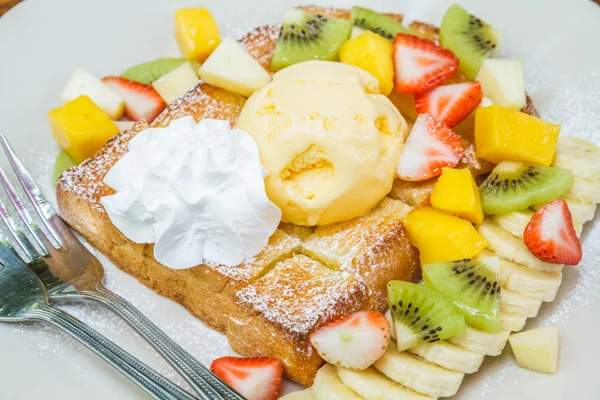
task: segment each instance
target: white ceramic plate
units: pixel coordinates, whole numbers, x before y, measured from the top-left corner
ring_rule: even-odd
[[[257,25],[280,21],[285,8],[297,4],[299,0],[220,0],[192,1],[104,0],[92,1],[70,0],[26,0],[0,19],[0,128],[8,137],[49,197],[54,195],[50,177],[58,147],[52,140],[45,112],[59,105],[59,92],[77,66],[84,66],[99,76],[118,74],[130,65],[158,57],[178,55],[173,33],[173,12],[180,7],[201,6],[209,8],[219,23],[222,34],[237,37]],[[464,6],[503,32],[502,56],[524,59],[527,89],[545,119],[563,124],[562,134],[581,136],[600,144],[600,8],[588,0],[509,0],[500,1],[464,0]],[[559,372],[555,377],[539,374],[517,368],[509,349],[502,357],[488,358],[479,372],[466,378],[457,398],[496,400],[523,399],[565,399],[571,397],[583,400],[600,399],[600,381],[596,363],[600,358],[598,295],[600,278],[600,229],[591,222],[585,227],[583,263],[577,268],[566,268],[564,283],[555,302],[543,306],[541,314],[528,327],[560,323],[562,344]],[[88,351],[55,329],[33,325],[0,325],[0,399],[138,399],[147,396]],[[207,365],[215,358],[231,353],[224,337],[207,328],[180,306],[157,295],[101,258],[106,267],[108,287],[129,299],[172,337]],[[158,370],[180,383],[180,378],[123,323],[102,309],[76,307],[69,310]],[[337,0],[322,3],[347,8],[357,3],[382,11],[404,12],[410,18],[438,24],[452,0]]]

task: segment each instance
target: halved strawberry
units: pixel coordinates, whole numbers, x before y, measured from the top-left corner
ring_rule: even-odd
[[[388,321],[384,315],[375,311],[359,311],[332,322],[313,333],[310,339],[312,344],[323,359],[332,364],[341,366],[349,369],[360,370],[366,369],[381,357],[385,351],[390,340],[390,329]]]
[[[416,109],[418,113],[427,113],[433,116],[450,127],[452,127],[460,122],[470,114],[482,101],[483,95],[480,83],[476,81],[470,82],[440,86],[429,91],[417,94],[415,96]]]
[[[566,202],[562,199],[558,199],[543,206],[535,213],[526,227],[523,237],[524,242],[532,254],[543,261],[560,264],[576,265],[581,261],[582,255],[582,247],[573,225],[572,216]]]
[[[262,357],[254,358],[224,357],[212,361],[211,370],[220,378],[238,392],[249,400],[276,400],[282,385],[282,378],[283,370],[281,361],[275,359]]]
[[[395,88],[398,92],[411,94],[423,92],[431,89],[454,74],[458,68],[459,62],[457,57],[449,50],[441,48],[432,41],[419,38],[417,36],[405,34],[398,34],[394,41],[394,51],[393,55],[394,63],[394,80]]]
[[[120,77],[114,76],[103,77],[102,81],[106,84],[124,99],[125,103],[124,114],[131,120],[136,121],[143,118],[150,124],[167,106],[160,96],[151,85],[146,85]]]
[[[414,124],[407,140],[402,150],[397,168],[397,174],[401,179],[409,181],[422,181],[440,175],[444,167],[456,167],[463,154],[460,137],[454,133],[451,129],[428,114],[420,114]]]

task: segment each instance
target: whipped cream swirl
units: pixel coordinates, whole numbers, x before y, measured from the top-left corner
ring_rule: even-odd
[[[157,261],[173,269],[185,269],[207,262],[235,266],[262,251],[280,222],[282,212],[266,196],[264,182],[267,173],[260,163],[258,148],[253,138],[240,129],[231,129],[227,121],[205,119],[196,124],[192,117],[185,117],[171,122],[167,128],[149,128],[141,132],[128,143],[128,151],[109,171],[103,181],[117,192],[101,199],[111,221],[127,238],[137,243],[155,243],[154,254]]]

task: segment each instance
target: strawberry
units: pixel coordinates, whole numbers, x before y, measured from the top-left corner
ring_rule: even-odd
[[[313,333],[310,340],[320,356],[329,363],[350,369],[361,370],[368,368],[383,355],[390,340],[390,329],[388,321],[384,315],[375,311],[359,311],[332,322]]]
[[[417,94],[415,96],[416,109],[418,113],[427,113],[433,116],[450,127],[454,126],[460,122],[465,118],[481,103],[483,96],[481,85],[476,81],[470,82],[440,86],[429,91]]]
[[[226,383],[249,400],[276,400],[282,385],[282,379],[283,369],[282,364],[279,360],[263,357],[251,358],[223,357],[213,361],[211,365],[211,370]]]
[[[167,106],[160,96],[151,85],[146,85],[120,77],[112,76],[102,78],[102,81],[106,84],[124,99],[125,103],[125,108],[124,112],[127,118],[136,121],[143,118],[150,124]]]
[[[393,55],[395,76],[394,79],[395,88],[398,92],[411,94],[423,92],[433,88],[454,74],[458,68],[459,62],[457,58],[451,51],[441,48],[432,41],[419,38],[417,36],[405,34],[398,34],[394,41],[394,51]]]
[[[571,214],[566,202],[562,199],[558,199],[543,206],[535,213],[526,227],[523,237],[524,242],[532,254],[538,258],[546,262],[560,264],[576,265],[581,261],[582,255],[582,246],[574,228]]]
[[[422,181],[440,175],[443,168],[456,166],[463,155],[460,137],[454,133],[451,129],[428,114],[419,114],[401,153],[397,168],[397,174],[401,179],[409,181]]]

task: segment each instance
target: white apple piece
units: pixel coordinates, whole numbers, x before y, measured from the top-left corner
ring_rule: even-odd
[[[186,62],[161,77],[151,84],[165,102],[170,105],[184,94],[193,88],[198,83],[199,79],[196,73],[190,63]]]
[[[559,344],[559,332],[557,324],[545,327],[534,329],[527,331],[513,334],[509,337],[509,341],[517,362],[521,367],[535,371],[548,374],[556,374],[558,366]]]
[[[488,98],[495,104],[512,109],[519,110],[526,104],[526,96],[524,87],[523,68],[521,60],[513,59],[500,59],[488,58],[483,63],[475,79],[480,82],[484,96]]]
[[[360,35],[361,34],[365,32],[365,30],[357,26],[353,26],[351,32],[351,38],[353,38]]]
[[[74,99],[82,95],[86,95],[97,105],[110,116],[111,119],[118,120],[123,115],[124,107],[124,99],[111,89],[104,83],[84,68],[77,68],[60,95],[61,100],[65,103]]]
[[[207,59],[199,70],[199,74],[202,80],[211,85],[248,97],[268,83],[272,77],[234,38],[226,37]]]
[[[488,98],[484,96],[483,95],[482,100],[479,106],[481,108],[488,107],[494,104],[493,103],[489,98]]]

